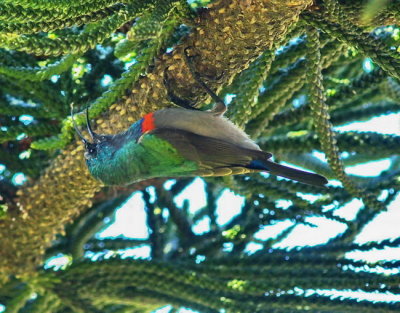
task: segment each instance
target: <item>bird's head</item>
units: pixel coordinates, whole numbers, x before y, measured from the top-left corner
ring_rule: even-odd
[[[101,135],[94,132],[91,127],[90,122],[89,116],[88,109],[86,109],[86,118],[87,130],[92,140],[87,140],[82,134],[79,130],[74,120],[72,112],[71,113],[72,121],[76,132],[81,139],[84,145],[85,149],[84,157],[89,166],[91,163],[105,158],[110,151],[114,144],[113,139],[114,136],[106,135]]]

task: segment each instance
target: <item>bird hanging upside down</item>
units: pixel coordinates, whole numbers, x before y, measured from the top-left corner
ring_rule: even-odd
[[[258,145],[244,132],[223,116],[226,110],[226,104],[202,81],[185,49],[184,56],[194,78],[211,96],[216,102],[216,106],[211,111],[202,111],[194,108],[185,100],[178,98],[171,92],[168,80],[165,79],[169,98],[178,105],[185,108],[167,108],[148,114],[130,126],[126,131],[113,135],[101,135],[94,133],[91,128],[87,111],[87,128],[92,140],[91,142],[84,138],[75,125],[75,129],[85,145],[85,157],[88,168],[93,177],[108,185],[123,185],[157,177],[219,176],[232,175],[263,171],[271,174],[288,178],[303,183],[318,186],[323,186],[327,183],[327,179],[320,175],[284,166],[269,160],[273,154],[262,151]]]

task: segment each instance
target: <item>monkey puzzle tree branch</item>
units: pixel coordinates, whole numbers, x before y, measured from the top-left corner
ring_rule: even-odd
[[[331,36],[350,45],[355,47],[364,54],[369,57],[386,72],[393,77],[400,78],[400,62],[398,58],[397,52],[393,52],[384,45],[380,38],[375,38],[372,34],[363,32],[362,28],[358,28],[354,25],[355,30],[351,29],[352,30],[344,29],[340,24],[326,20],[325,17],[318,14],[312,14],[312,17],[306,14],[302,16],[309,24],[327,33]]]
[[[117,207],[121,206],[127,199],[128,195],[125,195],[106,201],[94,206],[92,210],[90,211],[73,225],[77,227],[71,229],[70,233],[66,236],[69,240],[69,252],[75,260],[84,256],[84,246],[89,239],[93,237],[95,233],[99,231],[103,226],[103,222],[104,218],[112,213],[115,209]]]
[[[374,195],[367,194],[356,185],[346,174],[344,169],[344,165],[340,157],[335,134],[332,129],[333,127],[330,121],[330,115],[325,100],[324,91],[322,81],[319,35],[318,30],[314,28],[310,28],[307,33],[308,44],[310,49],[309,53],[307,79],[308,77],[309,88],[310,106],[313,112],[313,121],[318,134],[322,149],[325,153],[330,166],[337,177],[348,191],[356,197],[361,198],[366,205],[377,210],[381,211],[385,210],[384,205],[372,196]]]
[[[251,136],[258,137],[264,130],[273,129],[269,127],[269,122],[286,105],[288,105],[288,100],[292,99],[293,95],[303,87],[305,81],[306,71],[306,61],[300,59],[285,73],[279,76],[259,97],[256,109],[253,111],[254,117],[247,126],[246,130]],[[344,45],[334,41],[326,45],[323,50],[324,54],[322,58],[322,65],[324,68],[329,66],[343,53]]]
[[[158,197],[157,201],[157,205],[161,207],[161,205],[166,206],[170,215],[172,220],[177,228],[182,247],[185,249],[195,236],[192,230],[192,223],[189,219],[185,214],[181,208],[178,208],[176,204],[174,203],[172,194],[168,191],[162,188],[158,188],[156,189]]]
[[[110,16],[116,12],[121,9],[121,5],[115,5],[96,11],[91,12],[86,15],[76,16],[78,17],[67,18],[60,20],[55,20],[50,22],[46,21],[38,22],[29,22],[25,23],[21,22],[6,22],[1,24],[3,33],[4,32],[22,34],[32,34],[42,32],[50,32],[67,27],[78,26],[84,25],[84,24],[96,22]]]
[[[172,53],[164,54],[156,61],[154,69],[132,86],[130,93],[111,106],[110,110],[102,118],[97,120],[96,131],[102,133],[113,133],[124,130],[144,113],[161,108],[169,104],[163,84],[164,71],[167,67],[174,87],[181,96],[188,97],[201,93],[192,79],[182,57],[182,49],[189,46],[191,54],[200,56],[194,61],[198,72],[217,77],[222,74],[221,80],[209,84],[214,88],[228,81],[267,49],[271,49],[274,43],[284,37],[289,27],[298,20],[299,14],[313,1],[309,0],[264,0],[252,1],[222,0],[211,5],[209,10],[204,10],[198,17],[192,32]],[[56,157],[38,180],[20,190],[18,199],[19,211],[14,213],[9,219],[0,221],[0,250],[2,254],[0,261],[0,270],[3,280],[10,274],[22,275],[32,272],[41,262],[41,257],[57,233],[61,232],[65,224],[72,221],[78,214],[90,206],[94,194],[101,189],[101,185],[91,177],[84,163],[81,143],[75,142],[66,148],[60,155]]]
[[[225,257],[198,264],[183,262],[173,264],[169,262],[134,260],[115,258],[95,262],[78,262],[69,268],[54,275],[61,280],[54,282],[53,292],[61,298],[73,303],[99,303],[98,308],[103,307],[108,303],[124,303],[132,305],[140,299],[142,303],[169,303],[184,305],[188,302],[202,306],[202,312],[215,312],[224,309],[230,312],[270,312],[271,308],[275,312],[307,312],[307,310],[298,310],[299,306],[308,307],[310,312],[338,312],[342,310],[349,312],[396,312],[400,306],[397,302],[372,304],[358,299],[330,299],[326,296],[311,295],[306,297],[288,293],[278,296],[276,294],[296,287],[304,289],[325,289],[332,288],[353,290],[354,282],[366,292],[380,287],[383,292],[397,292],[399,280],[395,277],[360,271],[346,270],[344,268],[363,266],[364,263],[316,253],[307,253],[276,250],[264,256],[256,254],[247,258],[239,257]],[[65,285],[70,286],[75,288],[65,288]]]
[[[149,244],[151,242],[147,239],[132,239],[121,237],[118,237],[110,239],[93,239],[87,242],[85,246],[85,250],[93,252],[102,252],[106,250],[111,250],[113,251],[127,249]]]

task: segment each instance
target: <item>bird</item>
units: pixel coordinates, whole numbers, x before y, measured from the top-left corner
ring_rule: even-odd
[[[261,172],[283,177],[302,183],[322,187],[326,185],[328,181],[324,176],[290,167],[271,161],[272,154],[264,151],[242,130],[231,122],[224,114],[227,108],[225,104],[201,79],[185,49],[185,59],[194,78],[216,102],[213,109],[206,111],[194,108],[187,100],[181,99],[174,95],[169,86],[168,79],[164,77],[168,97],[180,107],[165,108],[145,115],[124,131],[113,135],[98,134],[93,131],[90,122],[88,109],[86,112],[86,125],[91,140],[86,139],[79,130],[72,116],[75,129],[85,146],[85,158],[88,169],[92,176],[106,185],[125,185],[153,178],[165,177],[169,178],[203,176],[221,176]]]

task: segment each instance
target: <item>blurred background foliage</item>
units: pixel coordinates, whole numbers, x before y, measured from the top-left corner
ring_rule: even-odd
[[[396,260],[382,260],[373,264],[345,257],[349,251],[374,251],[399,246],[400,238],[393,238],[359,244],[354,240],[364,228],[396,200],[400,189],[399,168],[400,124],[397,133],[344,131],[335,133],[334,127],[399,112],[400,79],[399,31],[400,1],[346,1],[318,0],[300,15],[299,21],[290,28],[283,41],[266,51],[221,89],[220,95],[230,102],[228,116],[277,159],[323,174],[330,179],[329,188],[321,189],[261,174],[203,179],[206,204],[195,211],[189,209],[196,196],[178,205],[176,198],[193,183],[194,177],[167,181],[155,179],[130,186],[102,188],[94,197],[92,206],[71,221],[46,250],[45,261],[62,256],[64,264],[55,271],[47,266],[39,265],[35,274],[9,276],[0,289],[0,312],[127,312],[151,312],[165,306],[165,312],[178,312],[180,306],[206,312],[400,312],[399,300],[377,302],[372,298],[330,297],[316,290],[345,290],[398,295],[400,286],[399,271],[400,254]],[[69,115],[71,102],[79,110],[90,104],[91,117],[98,118],[150,69],[155,57],[170,50],[191,33],[197,10],[212,1],[157,0],[145,1],[82,0],[78,1],[4,0],[0,4],[0,216],[3,225],[11,220],[18,210],[18,190],[34,183],[52,162],[75,138]],[[113,223],[115,211],[139,192],[144,205],[149,238],[137,239],[122,237],[100,239],[95,235]],[[319,217],[342,224],[344,229],[323,244],[286,249],[276,247],[300,225],[318,227],[309,220]],[[227,223],[218,222],[219,199],[228,189],[243,197],[242,210]],[[375,176],[345,174],[346,167],[387,160],[389,165]],[[254,237],[259,230],[283,221],[291,221],[291,225],[263,240]],[[143,259],[124,257],[121,251],[141,246],[150,247],[149,257]],[[343,217],[337,212],[357,197],[363,201],[353,217]],[[193,226],[205,220],[209,223],[204,232],[196,232]],[[257,251],[249,251],[249,244],[259,244]],[[83,113],[76,120],[83,124]]]

